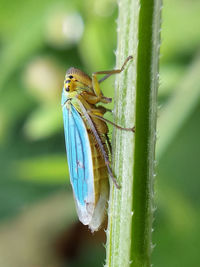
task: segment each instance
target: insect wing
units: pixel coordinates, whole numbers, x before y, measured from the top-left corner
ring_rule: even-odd
[[[92,218],[94,210],[94,204],[95,200],[94,193],[94,186],[93,167],[91,150],[90,146],[89,139],[86,127],[81,116],[71,103],[68,109],[65,105],[63,108],[64,130],[67,155],[70,175],[70,179],[72,186],[78,214],[80,221],[85,225],[89,224]]]

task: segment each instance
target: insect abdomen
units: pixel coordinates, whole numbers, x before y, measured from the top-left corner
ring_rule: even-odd
[[[107,168],[105,164],[105,161],[100,151],[97,143],[95,141],[94,143],[94,138],[93,133],[88,133],[91,147],[92,157],[93,164],[94,182],[95,201],[95,205],[97,203],[100,196],[102,192],[103,189],[104,191],[105,185],[109,190],[108,179],[108,175]]]

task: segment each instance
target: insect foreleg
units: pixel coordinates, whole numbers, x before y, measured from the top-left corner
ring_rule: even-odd
[[[121,69],[112,70],[108,71],[104,71],[96,72],[96,74],[106,74],[105,76],[98,81],[100,83],[107,79],[108,78],[112,75],[114,74],[118,74],[122,72],[124,70],[125,66],[129,60],[134,59],[132,58],[134,57],[130,56],[128,57],[127,57],[122,66]]]
[[[121,69],[114,70],[102,71],[94,72],[92,75],[92,87],[95,93],[98,97],[103,98],[103,95],[100,88],[100,83],[102,82],[109,77],[114,74],[117,74],[123,71],[125,66],[129,60],[133,58],[134,57],[131,56],[127,57],[121,68]],[[101,75],[102,74],[106,74],[103,78],[98,81],[97,79],[97,75]]]

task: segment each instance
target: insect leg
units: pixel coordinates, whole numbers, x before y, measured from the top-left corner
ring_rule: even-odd
[[[101,102],[105,103],[109,103],[111,102],[109,98],[104,97],[101,91],[100,87],[100,83],[102,82],[109,77],[114,74],[117,74],[123,71],[125,66],[129,60],[133,58],[134,57],[130,56],[128,57],[127,57],[121,68],[122,69],[110,70],[106,71],[102,71],[94,72],[92,75],[92,87],[94,91],[94,92],[99,98]],[[101,74],[106,74],[103,78],[98,81],[96,76]]]
[[[106,103],[110,103],[112,102],[112,98],[109,98],[102,95],[100,96],[95,95],[97,94],[86,92],[82,92],[81,94],[84,99],[91,104],[95,104],[101,101],[101,102]]]
[[[105,122],[109,123],[115,127],[121,130],[130,131],[135,132],[135,127],[129,128],[122,127],[118,125],[111,121],[104,118],[103,117],[96,114],[95,115],[93,111],[88,111],[86,112],[90,114],[90,116],[95,117]]]
[[[106,139],[108,146],[110,154],[112,155],[112,146],[110,140],[108,136],[108,134],[105,134]]]
[[[108,71],[104,71],[96,72],[96,74],[108,74],[106,75],[98,81],[100,83],[107,79],[109,77],[114,74],[117,74],[123,71],[125,66],[129,60],[133,59],[133,56],[128,56],[124,62],[121,68],[121,69],[114,70]]]
[[[97,115],[99,114],[103,114],[102,115],[106,113],[107,112],[113,113],[112,112],[112,110],[100,105],[98,105],[97,108],[93,109],[91,109],[91,112]]]
[[[79,106],[84,116],[87,121],[88,125],[89,125],[91,130],[93,133],[98,144],[102,154],[105,161],[106,166],[109,174],[114,183],[117,188],[120,188],[119,183],[118,185],[117,181],[114,176],[110,167],[110,164],[108,155],[105,150],[99,135],[88,113],[81,101],[77,98],[76,97]]]

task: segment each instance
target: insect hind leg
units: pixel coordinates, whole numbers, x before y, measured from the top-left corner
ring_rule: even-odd
[[[115,177],[114,176],[112,171],[110,165],[109,161],[105,161],[106,167],[107,165],[108,172],[113,182],[116,187],[116,188],[120,189],[121,187],[118,183]]]
[[[114,176],[110,166],[109,157],[105,150],[101,140],[97,131],[87,111],[79,99],[77,97],[77,101],[82,112],[91,130],[92,131],[97,142],[101,151],[103,157],[105,161],[106,166],[108,170],[108,172],[110,176],[113,181],[113,182],[118,189],[120,188],[120,186],[117,182],[117,181]]]

